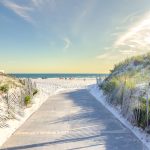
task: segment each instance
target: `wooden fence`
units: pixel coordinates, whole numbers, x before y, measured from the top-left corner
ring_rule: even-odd
[[[19,88],[9,90],[7,93],[1,95],[0,98],[0,127],[2,128],[7,126],[7,120],[12,119],[19,119],[19,118],[24,116],[24,110],[26,107],[24,101],[25,103],[25,98],[27,95],[31,97],[32,100],[34,90],[36,89],[36,84],[30,79],[25,79],[23,80],[22,81],[24,85],[23,88]]]
[[[144,82],[142,78],[141,79],[139,83],[142,83],[140,85],[136,84],[137,85],[134,89],[126,88],[126,83],[122,83],[118,88],[113,90],[110,94],[111,95],[106,95],[106,101],[111,105],[120,111],[121,114],[131,123],[135,126],[136,126],[140,127],[144,129],[148,132],[150,132],[150,86],[149,82]],[[103,81],[101,78],[97,78],[97,84],[100,88]],[[138,83],[136,80],[136,77],[135,79],[135,83]]]

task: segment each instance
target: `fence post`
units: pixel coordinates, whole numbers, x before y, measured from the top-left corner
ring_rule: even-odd
[[[9,116],[9,111],[10,107],[9,102],[9,93],[7,91],[6,95],[6,99],[7,107],[7,113]]]
[[[147,119],[147,129],[149,125],[149,92],[150,82],[147,87],[147,92],[146,105]]]

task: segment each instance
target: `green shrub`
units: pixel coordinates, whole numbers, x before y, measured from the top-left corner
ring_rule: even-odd
[[[144,62],[144,56],[143,55],[141,56],[137,56],[133,58],[134,62],[135,67],[136,66]]]
[[[130,89],[135,89],[136,85],[135,81],[133,80],[135,79],[129,78],[128,78],[125,83],[125,86],[126,88],[132,90]]]
[[[137,116],[137,121],[136,119],[137,123],[137,126],[140,127],[144,129],[146,126],[146,119],[147,121],[146,116],[146,107],[145,109],[141,108],[139,109],[135,108],[134,111],[133,111],[135,116]]]
[[[114,78],[110,80],[105,82],[102,86],[102,88],[106,94],[108,94],[112,92],[113,92],[113,90],[119,86],[119,83],[117,79],[115,78]]]
[[[28,94],[26,97],[25,95],[25,100],[24,101],[26,106],[31,103],[31,98]]]
[[[19,82],[23,85],[25,85],[25,80],[21,79],[19,79]]]
[[[123,109],[125,100],[127,104],[130,105],[130,101],[137,99],[137,94],[138,90],[142,90],[140,87],[141,84],[149,83],[150,79],[150,53],[147,54],[144,54],[146,55],[132,57],[122,62],[121,62],[114,66],[114,67],[115,68],[110,71],[111,73],[103,82],[101,86],[101,87],[104,92],[108,97],[108,99],[111,104],[121,106],[121,110],[127,109],[128,112],[128,108],[124,108]],[[138,99],[139,103],[140,101],[140,106],[139,106],[135,104],[134,106],[129,106],[132,110],[135,117],[137,126],[138,126],[144,129],[147,127],[147,120],[149,125],[150,125],[150,112],[147,117],[147,112],[146,99],[144,94],[142,94]],[[130,100],[129,102],[127,101]],[[139,108],[134,108],[137,107]]]
[[[139,101],[141,102],[140,108],[135,108],[134,111],[133,110],[135,116],[137,116],[137,126],[142,128],[145,129],[147,125],[147,113],[146,102],[146,98],[142,97],[139,97]],[[148,122],[150,122],[150,113],[148,116]]]
[[[0,87],[0,91],[4,92],[4,93],[8,92],[9,88],[8,85],[4,85]]]
[[[38,93],[38,90],[36,89],[34,89],[33,94],[33,96]]]

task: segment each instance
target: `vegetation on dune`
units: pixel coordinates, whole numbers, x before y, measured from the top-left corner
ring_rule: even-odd
[[[20,88],[24,86],[24,84],[23,80],[19,79],[16,78],[9,75],[3,74],[4,75],[0,75],[0,91],[6,93],[4,92],[8,92],[9,89],[20,87]]]
[[[8,92],[9,88],[10,87],[6,84],[1,86],[0,87],[0,91],[5,93]]]
[[[127,91],[131,91],[129,92],[131,98],[133,92],[132,91],[134,91],[136,89],[136,85],[134,79],[131,78],[127,76],[125,76],[121,75],[123,76],[112,77],[111,79],[104,82],[103,83],[101,86],[101,87],[106,95],[110,98],[109,99],[110,102],[116,104],[114,105],[118,105],[122,104],[123,100],[124,93]]]
[[[150,91],[146,90],[149,88],[150,89],[149,85],[150,79],[150,53],[147,54],[130,58],[116,65],[115,65],[113,70],[111,70],[111,74],[104,80],[100,86],[100,87],[104,92],[104,93],[107,97],[108,102],[109,102],[114,105],[120,107],[121,113],[130,121],[135,125],[140,127],[144,129],[150,126],[150,113],[148,112],[150,107],[150,103],[147,96]]]
[[[38,93],[38,91],[35,84],[32,80],[28,79],[20,79],[10,76],[4,74],[5,75],[1,74],[3,75],[0,75],[0,102],[1,100],[0,107],[0,128],[3,127],[7,126],[7,120],[10,119],[15,119],[24,115],[24,108],[27,107],[32,104],[32,99],[34,95]]]
[[[135,56],[127,59],[124,61],[119,63],[114,66],[114,69],[110,70],[111,74],[111,75],[115,75],[113,74],[117,75],[122,72],[125,73],[129,73],[130,75],[130,73],[134,75],[136,75],[136,73],[140,72],[143,71],[141,72],[148,71],[150,68],[150,53],[147,54],[138,56]],[[135,74],[133,74],[134,72]]]
[[[33,96],[37,94],[38,92],[37,88],[36,90],[35,88],[33,91]]]
[[[27,107],[31,102],[31,98],[28,94],[27,96],[25,96],[24,102]]]
[[[143,128],[144,129],[147,125],[147,110],[146,112],[147,108],[146,103],[146,98],[144,97],[139,97],[139,102],[140,100],[141,104],[139,108],[135,108],[134,110],[134,114],[137,118],[137,124],[135,124],[139,127]],[[150,113],[148,113],[148,125],[150,122]],[[150,102],[150,99],[149,100]],[[150,108],[150,105],[149,106]]]

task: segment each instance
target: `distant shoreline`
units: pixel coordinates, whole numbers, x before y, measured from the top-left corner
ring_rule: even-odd
[[[51,78],[65,78],[63,79],[72,78],[90,78],[105,77],[109,75],[107,74],[83,74],[85,73],[81,74],[77,73],[73,74],[74,73],[68,74],[70,73],[63,73],[65,74],[61,73],[13,73],[8,75],[14,76],[18,78],[35,78],[33,79],[40,78],[44,79]]]

